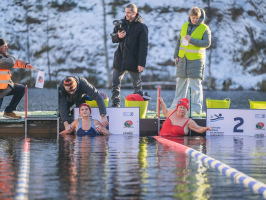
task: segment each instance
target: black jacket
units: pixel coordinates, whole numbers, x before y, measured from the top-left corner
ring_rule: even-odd
[[[76,76],[71,76],[76,80],[77,84],[77,89],[75,93],[73,94],[69,94],[65,89],[63,85],[63,83],[65,79],[60,82],[59,85],[60,100],[59,109],[60,116],[63,122],[68,120],[68,112],[67,106],[68,102],[70,102],[74,104],[79,101],[81,100],[84,95],[88,95],[89,96],[96,101],[99,108],[100,114],[106,114],[106,109],[104,101],[102,97],[96,88],[88,82],[85,78]]]
[[[116,51],[114,57],[113,67],[123,71],[127,70],[129,71],[138,72],[138,65],[145,67],[148,48],[148,30],[147,26],[143,22],[141,16],[137,13],[136,17],[134,18],[132,22],[127,21],[126,18],[122,19],[122,25],[126,31],[126,35],[123,39],[119,39],[118,34],[112,34],[112,43],[119,43],[118,49]],[[118,33],[118,27],[115,27],[113,33]]]

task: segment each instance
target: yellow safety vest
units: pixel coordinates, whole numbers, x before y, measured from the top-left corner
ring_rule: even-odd
[[[12,77],[10,70],[4,69],[0,69],[0,89],[7,89],[8,84],[11,79],[11,75]]]
[[[187,35],[187,31],[189,23],[187,22],[183,24],[180,36],[181,36],[181,41],[180,45],[179,52],[178,56],[182,58],[186,55],[186,58],[189,60],[194,60],[203,58],[204,55],[205,57],[205,48],[195,46],[189,43],[188,46],[183,46],[182,43],[183,38]],[[194,31],[191,36],[191,38],[197,39],[200,40],[202,39],[203,35],[207,28],[210,28],[205,24],[200,24]]]

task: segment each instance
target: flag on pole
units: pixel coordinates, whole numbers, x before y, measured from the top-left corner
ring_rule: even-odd
[[[35,87],[39,88],[43,88],[44,84],[45,74],[45,72],[40,71],[39,70],[37,75]]]

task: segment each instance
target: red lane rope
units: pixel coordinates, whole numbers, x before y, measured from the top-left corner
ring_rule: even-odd
[[[154,136],[155,139],[159,142],[163,144],[178,148],[179,149],[185,153],[185,151],[188,149],[192,149],[188,147],[178,143],[172,141],[168,139],[165,139],[159,136]]]

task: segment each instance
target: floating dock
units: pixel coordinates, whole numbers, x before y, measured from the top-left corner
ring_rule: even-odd
[[[9,119],[2,117],[4,112],[0,112],[0,134],[3,134],[13,136],[20,136],[26,133],[30,136],[55,137],[60,131],[64,130],[64,126],[60,119],[57,116],[57,111],[27,111],[27,118],[25,118],[25,112],[16,112],[17,114],[22,116],[22,118],[18,120]],[[166,118],[164,117],[158,119],[155,111],[148,111],[145,118],[140,119],[140,136],[154,136],[158,135],[158,133],[162,125]],[[202,126],[206,126],[206,119],[203,114],[203,116],[194,116],[192,120],[195,120],[198,125]],[[195,136],[205,136],[205,134],[201,134],[191,131],[188,135]],[[73,122],[73,117],[70,117],[69,123]]]

